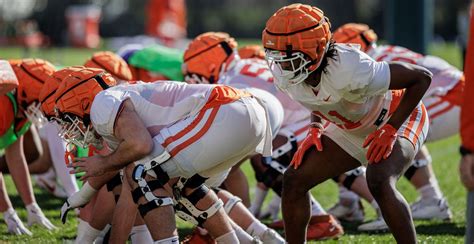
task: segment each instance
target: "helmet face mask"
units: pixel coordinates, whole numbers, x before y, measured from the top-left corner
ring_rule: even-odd
[[[184,76],[184,81],[189,84],[210,84],[209,79],[208,81],[205,77],[195,74],[191,74],[189,73]]]
[[[290,57],[286,52],[281,52],[281,51],[266,49],[266,60],[271,72],[276,79],[275,84],[282,89],[286,89],[290,86],[296,85],[304,81],[315,69],[311,70],[310,71],[309,67],[312,61],[308,58],[301,52],[292,52]]]
[[[65,140],[66,142],[74,144],[83,148],[85,148],[91,145],[98,149],[102,148],[102,141],[101,137],[97,137],[94,128],[90,124],[86,126],[83,120],[76,116],[66,114],[59,120],[57,120],[60,125],[60,129],[59,136]]]
[[[33,102],[27,107],[24,113],[28,120],[34,124],[39,128],[40,128],[45,125],[44,124],[48,122],[47,118],[44,115],[41,109],[41,103],[35,102]]]

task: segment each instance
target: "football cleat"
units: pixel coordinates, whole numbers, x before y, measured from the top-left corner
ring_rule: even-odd
[[[388,231],[388,227],[383,218],[381,217],[378,218],[370,222],[368,222],[357,227],[358,231],[365,231],[369,232],[374,231]]]
[[[310,222],[307,229],[307,240],[317,240],[336,239],[344,234],[343,227],[337,222],[336,218],[328,214],[329,215],[313,216],[311,217]]]
[[[281,236],[274,230],[270,228],[268,228],[260,237],[261,242],[265,244],[284,244],[285,242],[284,238]]]
[[[413,219],[420,220],[430,220],[434,219],[436,220],[451,221],[453,215],[447,204],[447,202],[444,198],[438,199],[433,198],[431,199],[421,199],[414,203],[410,206],[411,208]]]
[[[364,220],[365,216],[363,207],[362,202],[358,199],[343,199],[341,198],[339,202],[329,209],[328,212],[329,213],[337,218],[337,219],[341,221],[354,222],[361,222]]]

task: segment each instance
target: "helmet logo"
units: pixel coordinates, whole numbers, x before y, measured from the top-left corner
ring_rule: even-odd
[[[266,43],[266,45],[271,46],[276,45],[270,40],[269,39]]]

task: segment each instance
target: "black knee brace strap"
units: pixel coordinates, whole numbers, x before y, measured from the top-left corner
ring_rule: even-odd
[[[139,200],[143,196],[147,202],[144,204],[139,204],[138,209],[143,218],[149,211],[162,206],[173,205],[173,201],[170,197],[166,196],[155,196],[153,193],[154,190],[161,188],[169,181],[169,177],[167,173],[163,171],[159,165],[158,165],[151,169],[156,173],[157,179],[149,181],[145,181],[146,172],[143,165],[137,165],[134,170],[133,174],[134,180],[138,183],[138,187],[132,190],[132,198],[137,205]]]
[[[358,176],[352,174],[350,175],[346,175],[346,176],[343,182],[342,181],[342,185],[348,189],[349,190],[351,189],[352,185],[353,184],[355,180]]]
[[[406,172],[404,174],[405,178],[407,178],[408,180],[412,180],[411,179],[414,175],[418,169],[418,168],[412,165],[406,170]]]
[[[116,203],[118,203],[120,196],[121,195],[114,195],[115,204]]]
[[[209,192],[209,188],[207,186],[203,185],[202,185],[199,187],[186,197],[192,204],[196,205],[198,201],[205,197],[205,195]]]
[[[122,184],[122,178],[120,174],[121,173],[117,173],[113,178],[106,183],[107,191],[109,192],[113,191],[114,188]]]
[[[161,184],[161,182],[157,180],[147,181],[148,187],[149,188],[145,188],[145,191],[148,192],[152,192],[157,189],[159,188],[163,188],[163,184]],[[132,191],[132,196],[133,200],[137,205],[138,203],[138,201],[143,195],[144,197],[144,193],[143,193],[141,188],[139,187],[138,187],[133,190]]]

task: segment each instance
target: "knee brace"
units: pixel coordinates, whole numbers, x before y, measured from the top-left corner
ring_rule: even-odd
[[[143,164],[139,164],[134,168],[132,178],[133,176],[134,181],[138,183],[138,187],[132,190],[132,197],[135,203],[138,204],[138,200],[142,197],[144,197],[147,203],[143,204],[139,204],[138,209],[142,217],[143,217],[150,211],[156,208],[169,205],[173,205],[173,201],[171,197],[165,196],[155,196],[153,193],[154,190],[161,188],[169,181],[169,177],[167,173],[159,165],[167,161],[171,157],[166,151],[155,158],[151,161]],[[152,180],[148,181],[145,180],[146,172],[152,169],[156,176],[156,180]]]
[[[345,173],[346,176],[342,183],[343,186],[350,190],[352,185],[357,177],[363,175],[365,172],[365,168],[363,167],[359,167],[357,168],[352,170]]]
[[[297,149],[297,145],[296,138],[292,132],[285,130],[280,130],[279,134],[283,135],[287,138],[287,142],[274,150],[272,153],[272,157],[262,157],[262,163],[269,168],[263,173],[261,182],[265,184],[266,186],[271,188],[279,182],[276,181],[280,181],[283,179],[279,176],[283,175],[290,163],[293,156]]]
[[[109,192],[113,191],[114,188],[122,184],[122,171],[118,172],[113,178],[106,183],[107,191]]]
[[[229,213],[232,209],[237,203],[242,202],[242,201],[239,197],[232,195],[224,205],[224,209],[226,213]],[[212,189],[216,194],[220,193],[218,192],[224,189],[222,189],[217,187],[212,187]]]
[[[408,180],[412,180],[411,179],[418,169],[426,166],[431,163],[432,160],[430,155],[425,159],[413,160],[412,164],[407,170],[404,175]]]
[[[233,207],[240,202],[242,202],[242,201],[239,197],[235,196],[232,196],[232,197],[228,199],[228,200],[224,205],[224,209],[227,214],[229,214]]]
[[[173,186],[173,190],[175,198],[175,207],[176,215],[182,219],[191,223],[195,225],[201,226],[207,219],[217,213],[223,204],[222,200],[218,199],[215,203],[205,210],[200,210],[195,206],[200,200],[204,198],[209,191],[209,188],[204,185],[204,181],[208,179],[197,174],[188,179],[184,178],[180,178],[178,182]],[[184,195],[185,189],[195,189],[190,195]]]

